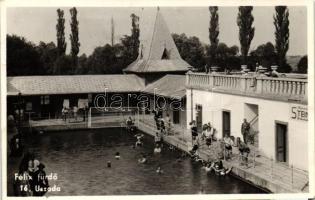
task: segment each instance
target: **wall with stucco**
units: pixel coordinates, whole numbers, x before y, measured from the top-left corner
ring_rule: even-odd
[[[308,134],[307,121],[299,119],[293,119],[292,107],[308,107],[305,105],[288,102],[267,100],[258,97],[256,98],[237,95],[232,95],[224,93],[217,93],[208,91],[187,89],[187,125],[191,120],[191,115],[192,113],[194,120],[196,116],[195,105],[198,104],[202,105],[203,124],[209,122],[217,129],[217,137],[222,138],[222,110],[228,110],[231,114],[231,135],[238,137],[242,137],[241,132],[241,125],[244,117],[253,115],[246,104],[251,104],[258,105],[258,111],[259,117],[258,121],[259,139],[259,150],[262,155],[275,159],[276,155],[276,137],[275,124],[276,122],[287,123],[287,142],[288,164],[293,165],[298,168],[306,170],[308,169]],[[190,110],[193,103],[193,111]]]

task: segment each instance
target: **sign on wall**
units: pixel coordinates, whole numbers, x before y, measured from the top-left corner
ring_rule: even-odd
[[[307,106],[297,105],[292,105],[291,108],[291,119],[306,121],[308,121],[308,113]]]

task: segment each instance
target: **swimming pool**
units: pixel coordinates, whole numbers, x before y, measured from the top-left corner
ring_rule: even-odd
[[[56,185],[62,191],[57,191],[49,192],[49,195],[119,195],[172,194],[194,194],[198,193],[202,190],[208,194],[251,193],[263,193],[263,191],[239,180],[231,176],[217,176],[213,173],[207,175],[198,163],[193,163],[189,158],[178,160],[181,154],[179,151],[170,151],[165,145],[161,155],[153,155],[153,138],[149,136],[145,135],[144,140],[144,146],[135,149],[131,147],[135,142],[135,138],[133,137],[122,128],[111,128],[107,129],[102,129],[73,131],[53,132],[45,133],[27,142],[28,146],[35,154],[38,159],[46,165],[45,170],[47,174],[57,173],[57,180],[50,180],[50,186]],[[138,160],[143,152],[148,155],[148,163],[139,165]],[[164,174],[157,174],[156,170],[159,165],[164,170]],[[115,152],[119,152],[121,156],[120,160],[115,159]],[[111,161],[112,168],[107,168],[107,161]],[[15,162],[8,162],[8,171]]]

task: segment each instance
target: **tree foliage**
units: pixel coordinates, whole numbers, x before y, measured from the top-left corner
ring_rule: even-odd
[[[73,59],[71,55],[62,55],[58,57],[54,64],[53,71],[54,69],[53,74],[56,75],[70,75],[74,74],[73,69],[74,69],[73,64]]]
[[[265,44],[259,45],[256,49],[250,52],[250,56],[248,62],[248,67],[253,70],[255,70],[256,64],[261,65],[264,67],[268,68],[270,70],[271,65],[275,65],[277,61],[277,56],[276,54],[274,45],[270,42],[268,42]]]
[[[254,36],[255,30],[256,29],[252,26],[254,19],[254,18],[252,14],[253,7],[251,6],[240,6],[239,9],[239,11],[237,19],[237,24],[239,27],[239,37],[243,62],[245,65],[247,62],[247,57],[250,47],[251,42]]]
[[[139,17],[137,15],[133,14],[131,14],[132,23],[131,36],[131,42],[132,56],[132,60],[135,60],[137,58],[138,54],[139,46],[140,42],[139,37],[140,33],[139,22]]]
[[[26,39],[25,38],[14,35],[7,35],[7,74],[8,76],[31,75],[39,75],[44,74],[44,70],[43,70],[40,58],[40,54],[39,53],[36,49],[34,44],[30,42],[26,41]]]
[[[60,55],[64,55],[66,51],[66,47],[67,45],[65,41],[65,26],[64,11],[60,9],[57,9],[57,17],[58,15],[56,28],[57,34],[57,40],[58,54]]]
[[[216,53],[219,41],[218,37],[219,33],[219,17],[217,11],[218,11],[218,7],[216,6],[211,6],[210,8],[209,6],[210,16],[210,20],[209,33],[210,47],[208,53],[209,51],[209,59],[208,66],[211,66],[216,64]]]
[[[90,67],[88,67],[85,71],[85,73],[90,74],[121,74],[124,67],[123,62],[125,62],[124,57],[120,56],[122,55],[123,48],[121,44],[116,44],[113,46],[107,44],[104,46],[95,48],[95,49],[91,55],[86,59],[86,61],[85,65]]]
[[[237,46],[233,46],[229,47],[224,43],[219,43],[217,48],[216,51],[217,66],[219,67],[219,71],[229,70],[231,71],[240,69],[240,60],[238,55],[239,51],[239,49]]]
[[[59,55],[59,50],[53,42],[48,43],[42,42],[41,41],[37,47],[36,45],[36,48],[40,56],[40,61],[45,74],[54,74],[55,61],[58,59]]]
[[[286,59],[286,54],[289,48],[289,12],[287,7],[285,6],[276,6],[275,9],[274,21],[275,29],[275,47],[278,59],[279,71],[282,72],[289,72],[293,69],[287,64]]]
[[[298,71],[299,73],[303,73],[306,74],[308,70],[308,59],[306,55],[302,57],[299,62],[297,66],[298,67]]]
[[[192,37],[188,37],[183,33],[179,35],[177,34],[172,34],[173,39],[179,52],[181,57],[188,63],[199,71],[203,71],[206,62],[205,53],[205,47],[203,46],[198,38],[194,36]]]
[[[77,66],[77,56],[79,52],[80,43],[79,42],[79,31],[78,27],[79,23],[77,19],[77,9],[74,7],[70,9],[71,19],[70,25],[71,27],[70,42],[71,40],[71,55],[73,60],[74,66]]]

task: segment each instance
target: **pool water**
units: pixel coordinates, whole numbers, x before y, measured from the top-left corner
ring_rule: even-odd
[[[217,176],[213,173],[208,174],[202,169],[200,164],[192,162],[189,158],[178,159],[182,153],[179,151],[171,151],[165,144],[160,155],[153,155],[153,144],[154,140],[152,137],[145,135],[143,147],[131,148],[136,139],[122,128],[104,129],[73,131],[51,132],[40,135],[28,143],[29,147],[40,161],[46,165],[46,174],[57,173],[57,180],[50,180],[50,186],[57,185],[62,191],[49,192],[49,195],[114,195],[183,194],[196,194],[201,192],[201,190],[208,194],[248,193],[262,193],[264,192],[231,176]],[[143,152],[148,155],[148,163],[139,165],[138,160]],[[159,165],[164,170],[164,174],[157,174],[156,171]],[[115,159],[115,152],[119,152],[121,156],[120,160]],[[107,167],[107,161],[111,161],[111,168]]]

